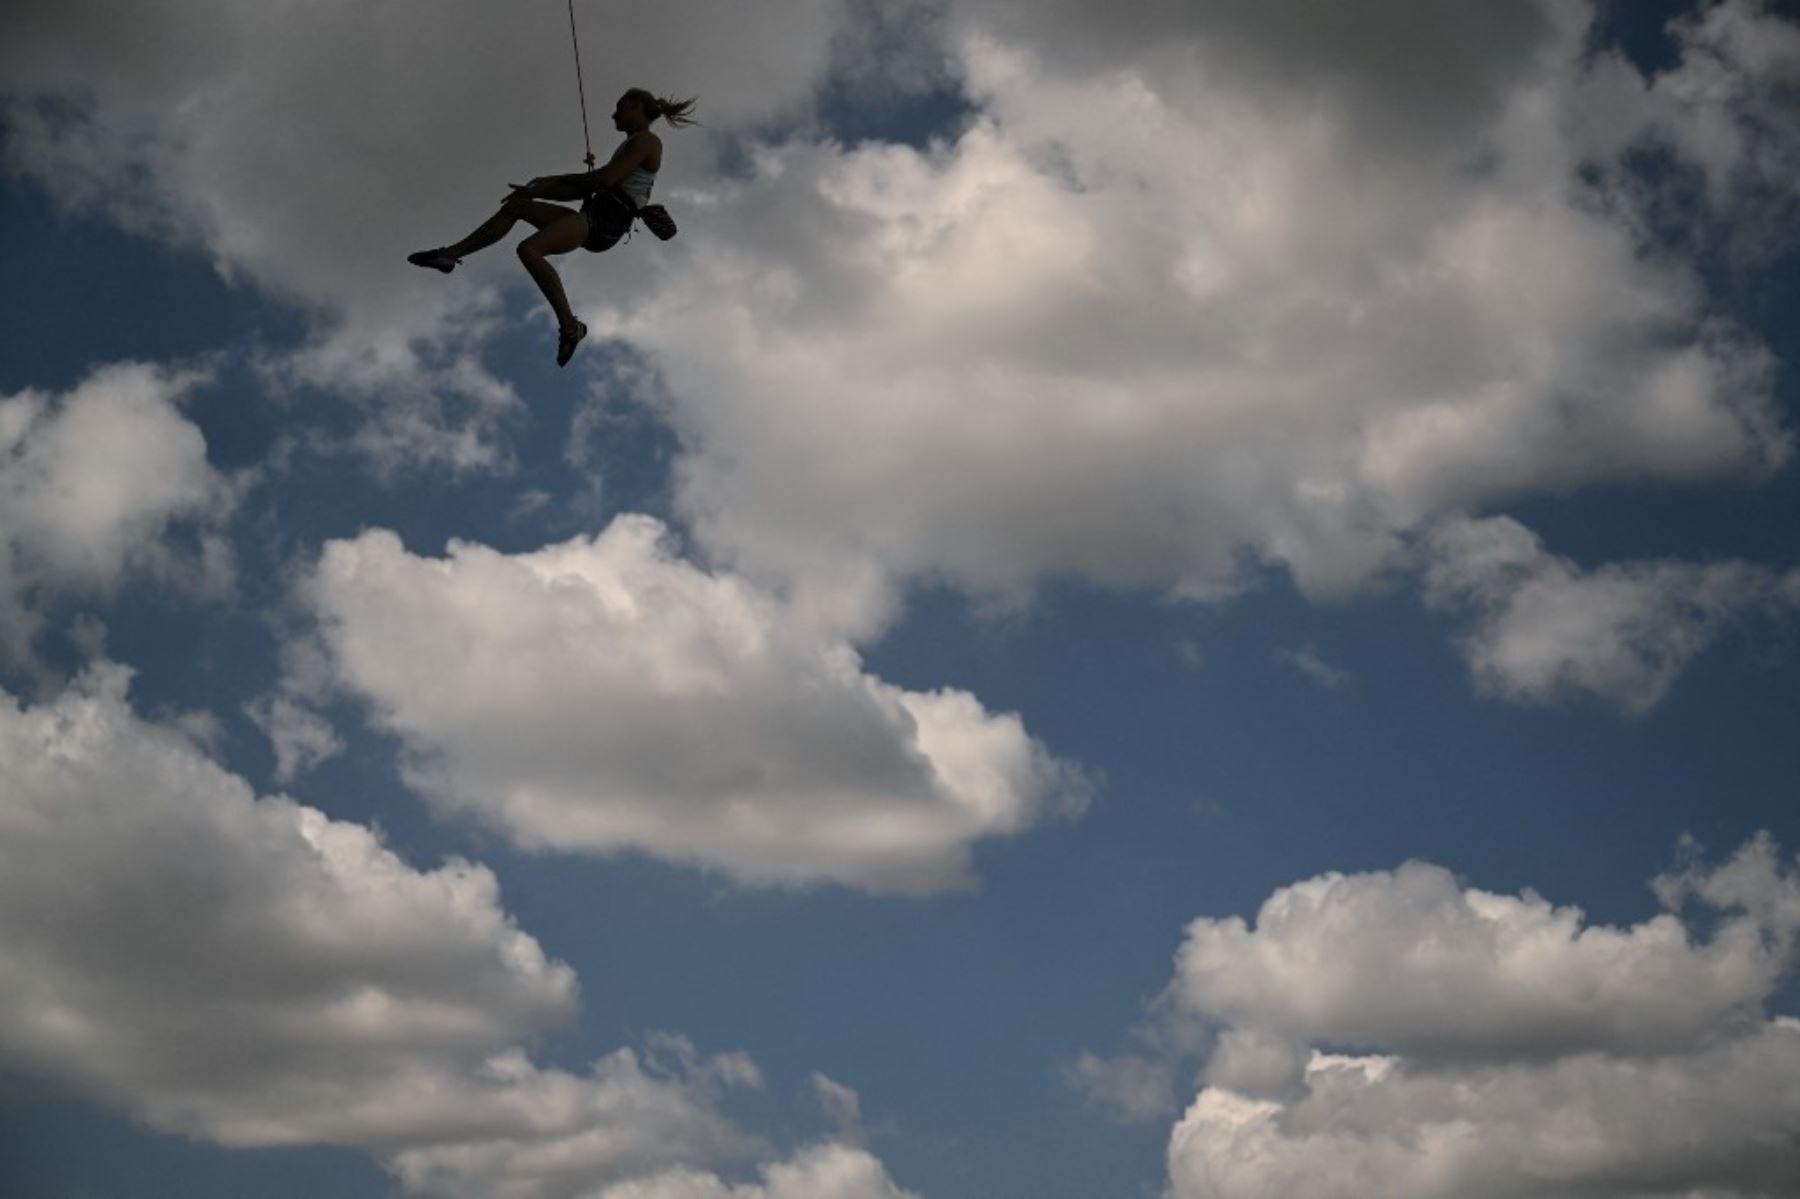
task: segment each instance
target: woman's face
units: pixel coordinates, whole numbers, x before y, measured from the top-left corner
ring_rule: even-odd
[[[631,96],[622,96],[616,104],[612,119],[615,127],[621,131],[631,131],[636,129],[647,128],[648,124],[641,102]]]

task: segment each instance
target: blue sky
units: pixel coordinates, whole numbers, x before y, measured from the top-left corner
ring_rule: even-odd
[[[700,129],[671,131],[659,191],[683,232],[558,261],[592,336],[560,371],[547,309],[502,244],[442,279],[403,258],[465,232],[510,180],[580,161],[564,8],[323,5],[255,20],[205,0],[144,8],[25,4],[2,19],[0,516],[0,1182],[24,1196],[503,1195],[552,1199],[972,1199],[983,1196],[1776,1196],[1798,1191],[1800,828],[1800,485],[1794,472],[1800,23],[1778,5],[1413,4],[1300,20],[1302,6],[805,0],[580,16],[591,117],[625,84],[701,96]]]

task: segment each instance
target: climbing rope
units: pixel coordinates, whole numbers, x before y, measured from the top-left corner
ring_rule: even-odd
[[[585,93],[579,51],[579,46],[573,4],[575,0],[568,0],[568,8],[578,87],[583,127],[586,165],[591,172],[595,168],[596,159],[592,150],[585,101]]]

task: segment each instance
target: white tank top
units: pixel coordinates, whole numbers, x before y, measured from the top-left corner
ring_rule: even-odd
[[[642,167],[637,167],[617,185],[628,195],[636,206],[641,208],[649,202],[656,174]]]

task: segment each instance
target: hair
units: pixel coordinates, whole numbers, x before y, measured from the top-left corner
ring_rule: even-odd
[[[659,118],[666,119],[672,127],[680,128],[698,124],[691,116],[696,104],[696,98],[680,99],[658,95],[643,88],[634,87],[627,90],[625,97],[640,104],[648,114],[652,123]]]

